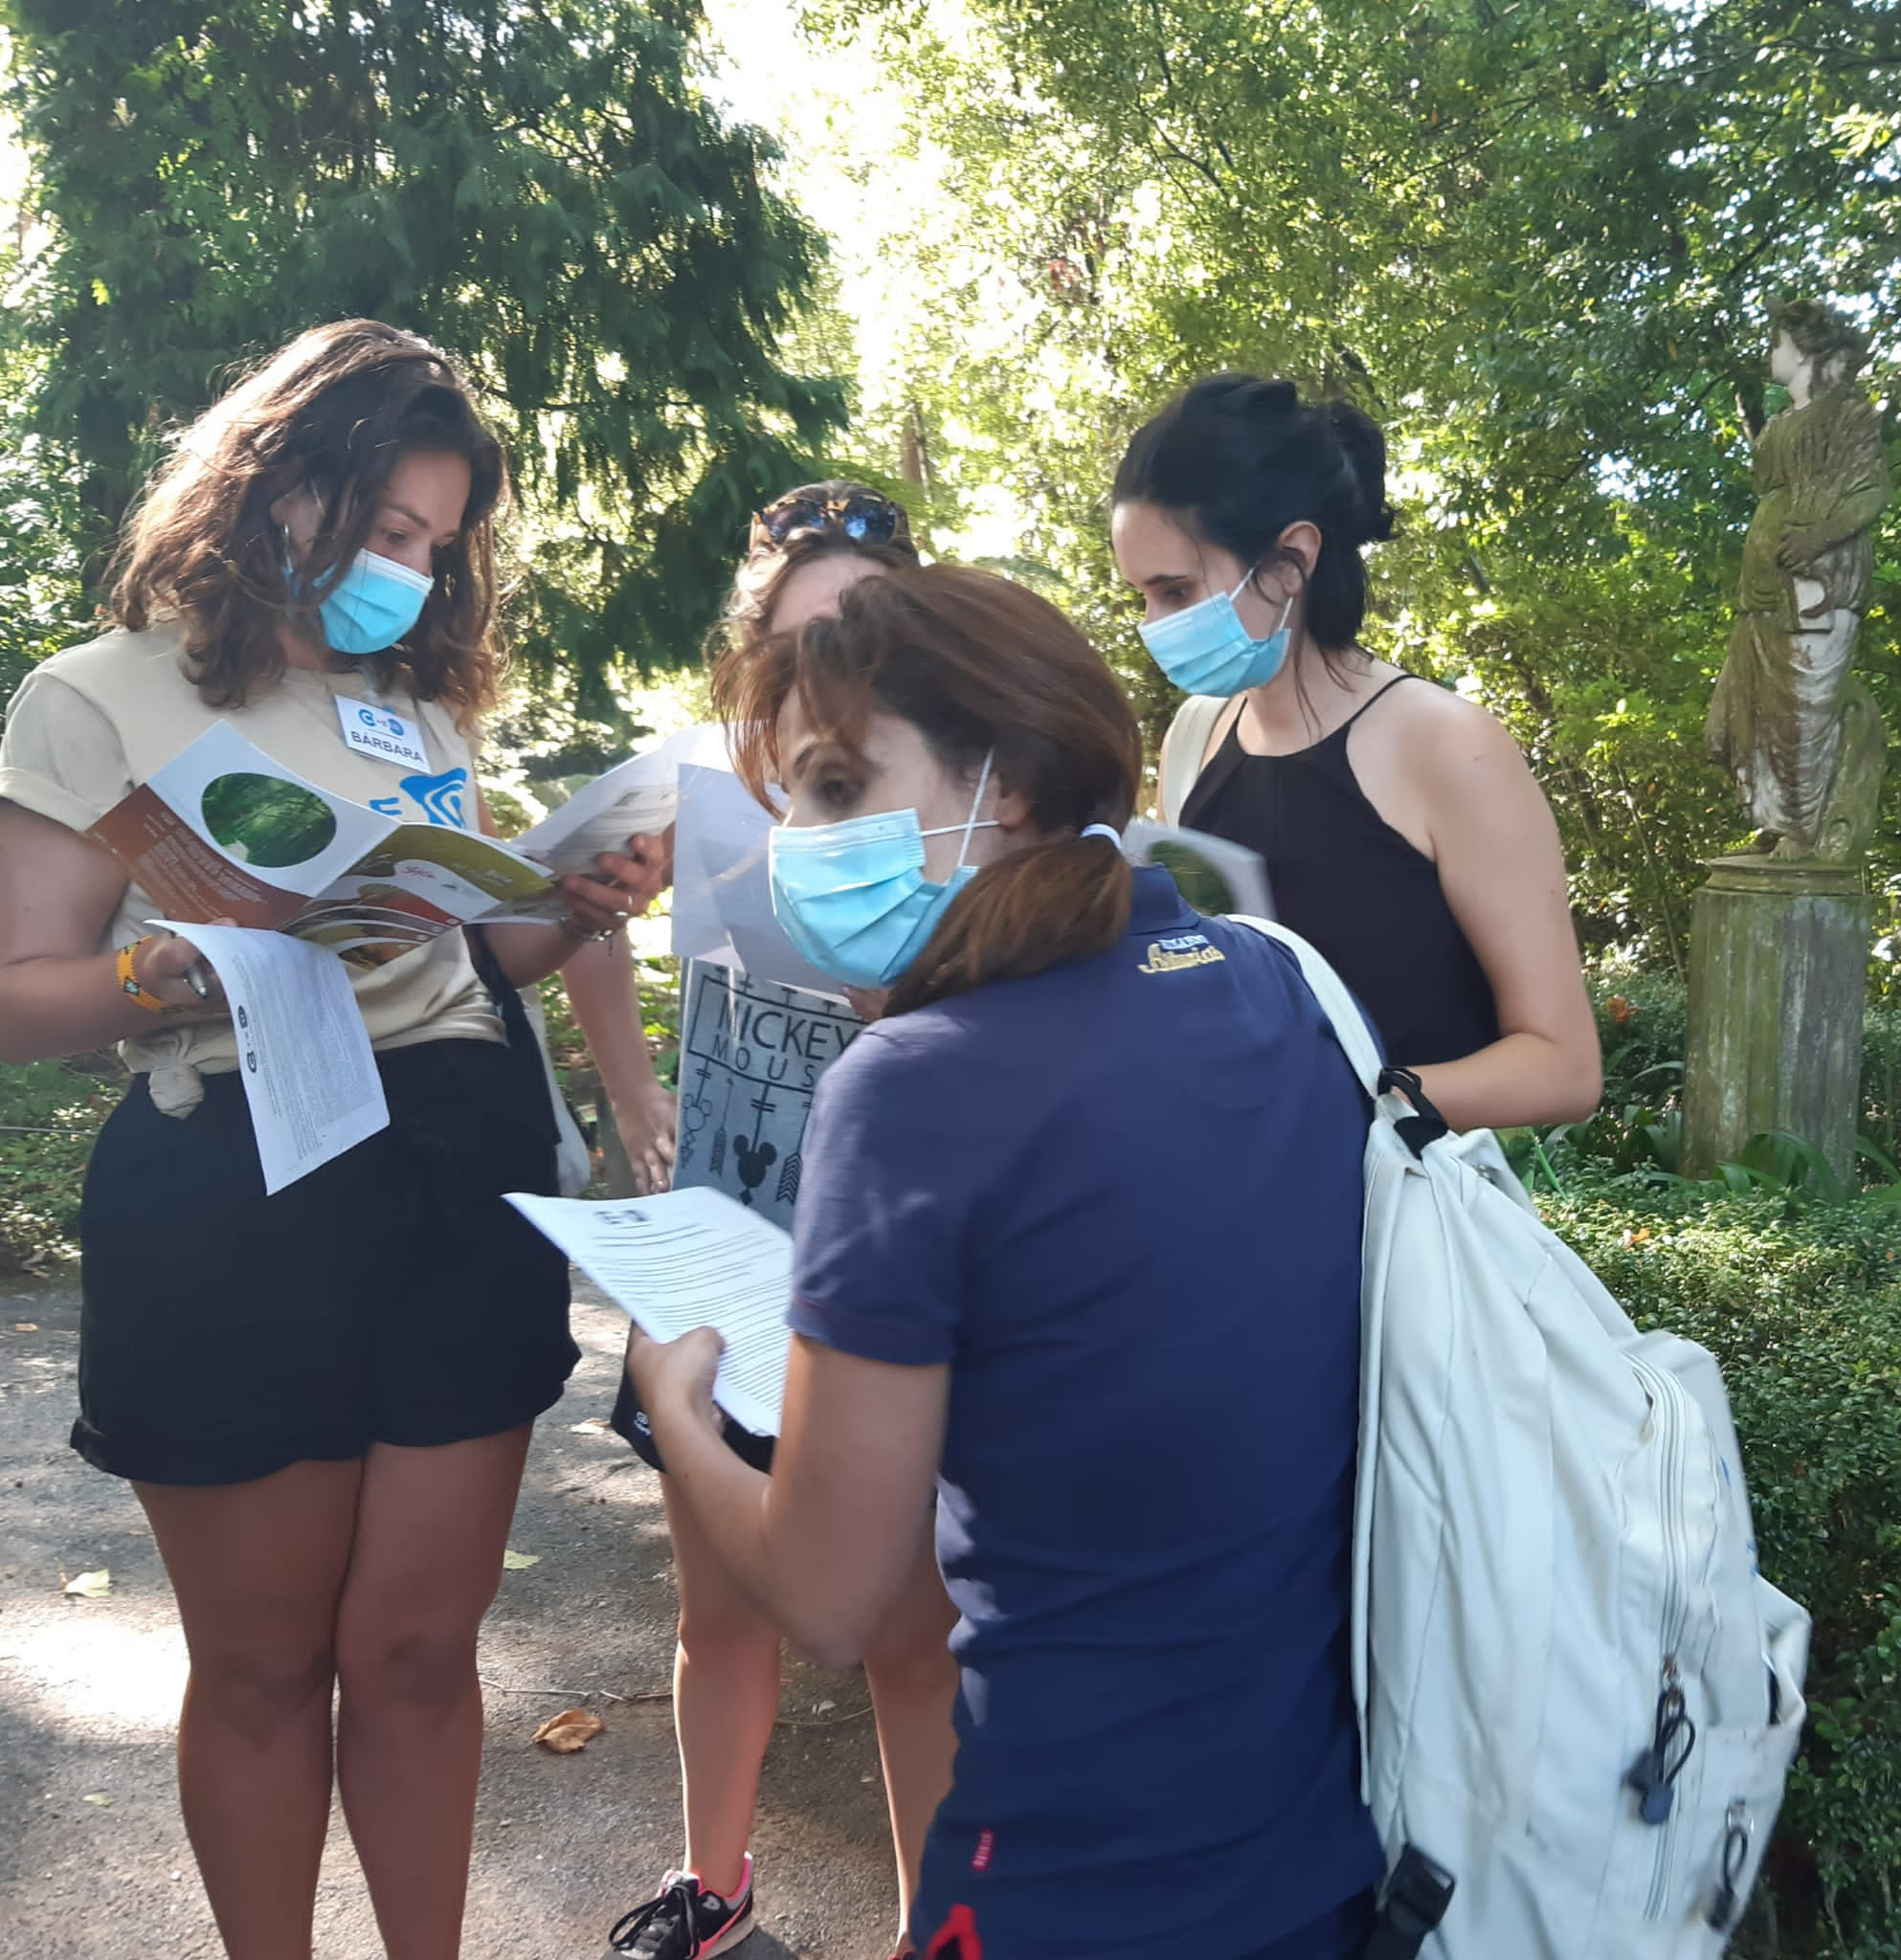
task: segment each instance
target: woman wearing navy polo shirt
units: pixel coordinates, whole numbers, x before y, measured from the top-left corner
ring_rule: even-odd
[[[955,1782],[929,1837],[912,1931],[926,1953],[972,1960],[1346,1960],[1364,1945],[1381,1854],[1360,1798],[1348,1672],[1348,1560],[1356,1425],[1362,1108],[1358,1090],[1288,956],[1246,929],[1195,916],[1161,870],[1130,871],[1115,843],[1139,785],[1141,738],[1118,686],[1089,644],[1046,602],[989,574],[940,567],[859,583],[832,619],[723,663],[714,689],[749,783],[783,782],[794,801],[772,861],[778,914],[807,955],[854,987],[891,989],[883,1013],[824,1078],[808,1134],[794,1260],[794,1346],[775,1475],[766,1480],[725,1448],[710,1398],[718,1337],[632,1346],[629,1360],[682,1501],[794,1640],[826,1662],[851,1660],[904,1586],[938,1484],[938,1554],[955,1605],[961,1681]]]

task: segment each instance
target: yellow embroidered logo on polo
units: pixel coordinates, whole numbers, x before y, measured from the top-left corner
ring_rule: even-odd
[[[1140,972],[1151,975],[1168,973],[1225,962],[1225,954],[1199,934],[1185,934],[1151,943],[1148,961],[1137,966]]]

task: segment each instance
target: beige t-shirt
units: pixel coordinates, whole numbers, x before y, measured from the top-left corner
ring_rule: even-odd
[[[49,658],[30,674],[12,699],[0,738],[0,798],[82,832],[220,719],[276,761],[331,791],[409,821],[477,823],[474,754],[448,706],[394,694],[390,705],[420,723],[431,767],[426,775],[348,748],[342,737],[336,699],[367,697],[367,677],[356,671],[319,674],[292,668],[239,708],[214,709],[204,702],[184,665],[180,632],[165,626],[140,635],[119,630]],[[459,931],[450,931],[387,966],[349,974],[373,1047],[386,1050],[440,1038],[505,1039]],[[154,1025],[152,1034],[121,1044],[129,1068],[150,1075],[154,1102],[170,1113],[187,1114],[202,1095],[197,1074],[231,1072],[238,1061],[230,1021]],[[156,910],[144,893],[129,885],[101,949],[139,938]]]

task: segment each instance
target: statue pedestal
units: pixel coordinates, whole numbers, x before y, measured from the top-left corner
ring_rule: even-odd
[[[1687,1175],[1708,1178],[1719,1161],[1733,1160],[1756,1132],[1788,1130],[1817,1145],[1845,1181],[1852,1175],[1860,1108],[1860,1078],[1870,909],[1859,866],[1733,856],[1710,862],[1711,878],[1695,896],[1692,917],[1683,1164]]]

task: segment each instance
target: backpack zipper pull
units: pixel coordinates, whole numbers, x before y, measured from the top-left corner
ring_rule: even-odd
[[[1740,1907],[1738,1889],[1752,1837],[1753,1823],[1747,1804],[1737,1800],[1730,1805],[1726,1814],[1720,1882],[1705,1921],[1713,1931],[1726,1932],[1732,1927]]]
[[[1640,1817],[1644,1824],[1659,1828],[1669,1820],[1674,1801],[1674,1785],[1694,1749],[1697,1730],[1688,1714],[1675,1657],[1667,1658],[1664,1666],[1664,1684],[1658,1700],[1651,1744],[1640,1754],[1626,1777],[1626,1785],[1640,1794]],[[1681,1742],[1681,1753],[1674,1753]]]

